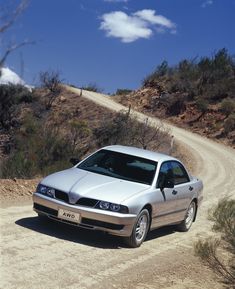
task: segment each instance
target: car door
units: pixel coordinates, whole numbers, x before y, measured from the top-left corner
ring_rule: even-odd
[[[183,219],[185,215],[187,209],[192,199],[193,193],[194,195],[193,188],[193,187],[187,172],[184,167],[180,162],[176,161],[172,161],[171,164],[173,174],[174,178],[174,186],[175,194],[177,198],[177,211],[178,209],[180,219]]]
[[[155,203],[153,204],[152,225],[151,227],[154,228],[168,224],[169,224],[179,221],[178,210],[179,210],[178,205],[178,199],[177,194],[174,188],[163,188],[163,183],[167,180],[174,183],[174,176],[171,161],[167,161],[162,163],[160,168],[156,186],[156,190],[154,192],[155,199]]]

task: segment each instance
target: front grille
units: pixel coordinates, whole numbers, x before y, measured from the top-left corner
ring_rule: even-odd
[[[114,224],[106,222],[90,219],[86,218],[82,218],[82,219],[81,223],[87,225],[95,226],[97,227],[101,227],[114,230],[122,230],[124,227],[124,225]]]
[[[96,207],[95,206],[98,202],[98,200],[87,198],[81,198],[75,203],[82,206],[92,207]]]
[[[35,209],[37,210],[53,216],[57,216],[57,212],[58,214],[57,210],[52,209],[36,203],[34,203],[34,209]]]
[[[69,199],[68,194],[62,191],[56,190],[55,191],[55,198],[63,201],[67,203],[69,203]]]

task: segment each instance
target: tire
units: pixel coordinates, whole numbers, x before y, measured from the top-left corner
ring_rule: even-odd
[[[143,209],[140,213],[136,219],[136,221],[133,227],[132,233],[130,237],[126,237],[125,240],[128,245],[129,246],[133,248],[139,247],[143,242],[145,239],[149,229],[150,221],[150,217],[149,212],[147,209]]]
[[[187,232],[190,228],[194,220],[196,212],[196,205],[195,201],[192,201],[188,208],[184,219],[178,226],[179,231],[183,232]]]

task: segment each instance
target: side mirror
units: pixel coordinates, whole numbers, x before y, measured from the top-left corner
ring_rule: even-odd
[[[160,188],[161,191],[165,190],[163,189],[166,188],[174,188],[174,182],[173,181],[169,179],[165,179],[163,183]]]
[[[70,158],[70,163],[74,166],[80,162],[80,159],[76,158]]]
[[[164,188],[174,188],[174,182],[171,180],[170,179],[166,179],[164,183]]]

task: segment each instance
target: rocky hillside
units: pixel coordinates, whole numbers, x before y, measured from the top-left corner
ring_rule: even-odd
[[[167,62],[163,62],[157,69],[144,80],[143,87],[126,95],[116,96],[116,99],[123,104],[138,110],[157,117],[168,120],[180,126],[235,147],[235,63],[234,58],[230,56],[226,50],[222,49],[211,58],[206,57],[202,58],[198,61],[184,60],[174,67],[169,67]]]

